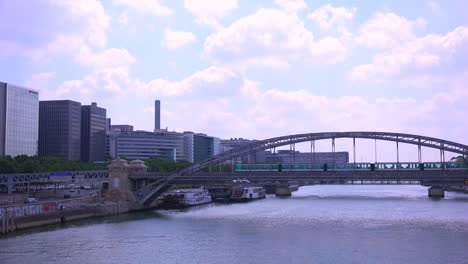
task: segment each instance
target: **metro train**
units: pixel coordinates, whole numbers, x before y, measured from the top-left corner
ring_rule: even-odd
[[[330,171],[363,170],[368,170],[372,171],[381,170],[440,170],[444,169],[459,170],[468,170],[468,163],[462,162],[427,162],[423,163],[413,162],[408,163],[353,163],[335,164],[331,163],[317,164],[282,164],[278,163],[264,164],[235,164],[235,171],[279,171],[277,172],[286,171]]]

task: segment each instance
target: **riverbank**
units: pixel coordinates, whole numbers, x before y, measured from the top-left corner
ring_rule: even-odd
[[[0,207],[0,234],[5,234],[21,230],[49,225],[62,224],[73,221],[97,217],[112,216],[145,209],[151,209],[154,207],[146,208],[135,202],[116,202],[104,201],[97,195],[90,195],[90,196],[50,201],[46,201],[38,203],[6,206]]]

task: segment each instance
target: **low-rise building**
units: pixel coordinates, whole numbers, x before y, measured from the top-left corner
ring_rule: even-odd
[[[116,157],[124,157],[130,159],[145,159],[155,157],[165,158],[179,161],[180,160],[186,160],[186,156],[184,152],[184,134],[180,133],[160,130],[157,132],[139,131],[127,132],[121,132],[117,134],[115,138],[116,152]]]
[[[205,134],[200,133],[188,132],[184,132],[184,148],[186,155],[186,160],[190,162],[196,162],[204,160],[209,158],[220,153],[220,149],[221,149],[220,145],[221,141],[219,138],[209,136]]]

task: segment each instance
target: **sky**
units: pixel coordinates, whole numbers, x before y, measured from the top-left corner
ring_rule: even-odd
[[[14,1],[0,0],[0,80],[39,90],[40,100],[70,99],[86,104],[94,102],[105,108],[113,124],[129,124],[140,130],[154,130],[154,99],[161,99],[161,125],[172,131],[196,131],[223,138],[238,138],[263,139],[297,133],[334,131],[384,131],[408,133],[436,137],[467,144],[468,90],[468,4],[462,0],[366,1],[240,0],[19,0]],[[360,155],[371,160],[375,146],[367,142]],[[402,159],[417,158],[416,148],[404,151]],[[343,151],[351,143],[347,141],[336,148]],[[429,156],[436,157],[438,153],[430,150]]]

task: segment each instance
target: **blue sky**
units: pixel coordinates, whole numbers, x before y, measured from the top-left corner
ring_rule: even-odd
[[[142,130],[153,130],[153,100],[162,100],[162,125],[172,130],[202,132],[224,138],[239,137],[260,139],[288,134],[325,131],[375,130],[414,133],[467,143],[468,55],[468,17],[464,13],[468,8],[466,1],[324,1],[282,0],[268,1],[232,0],[187,0],[183,1],[155,0],[19,0],[0,1],[0,80],[34,88],[40,91],[40,100],[71,99],[87,104],[94,101],[106,108],[114,124],[131,124]]]

